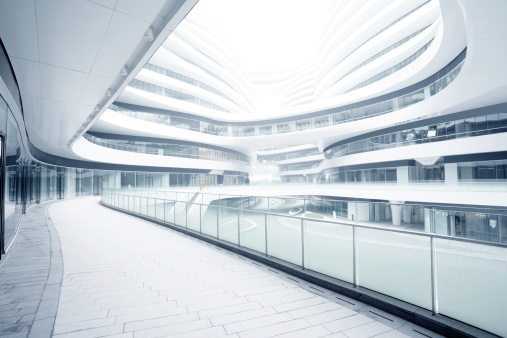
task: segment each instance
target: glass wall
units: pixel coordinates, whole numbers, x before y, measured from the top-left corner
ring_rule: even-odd
[[[260,162],[267,163],[286,160],[311,156],[321,154],[321,152],[317,149],[306,149],[304,150],[294,151],[281,154],[271,155],[263,155],[257,156],[257,160]]]
[[[497,113],[449,121],[436,124],[418,127],[363,139],[340,145],[332,148],[326,151],[325,155],[327,159],[353,154],[406,146],[464,138],[507,132],[507,112]]]

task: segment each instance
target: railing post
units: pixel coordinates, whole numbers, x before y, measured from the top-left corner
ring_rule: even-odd
[[[265,215],[265,253],[267,257],[268,255],[268,216],[265,212],[264,217]],[[268,199],[269,201],[269,198]]]
[[[174,200],[173,207],[173,224],[176,225],[176,204],[177,198],[175,202]]]
[[[437,314],[438,312],[438,308],[437,287],[437,276],[436,263],[437,265],[436,258],[436,240],[434,237],[430,237],[431,265],[431,281],[432,303],[432,314],[433,316]]]
[[[241,230],[241,210],[238,210],[238,246],[241,246],[240,236]]]
[[[185,216],[186,220],[185,223],[185,227],[188,228],[188,202],[184,202],[186,203],[185,206]]]
[[[358,278],[358,251],[357,230],[356,226],[353,225],[353,287],[357,287],[359,283]]]
[[[199,207],[200,212],[199,223],[199,231],[202,235],[202,204],[200,204]]]
[[[154,210],[155,208],[154,214],[154,218],[157,219],[157,200],[158,199],[154,198]]]
[[[305,263],[304,256],[305,258],[304,248],[305,246],[304,223],[305,222],[304,219],[301,219],[301,235],[302,253],[302,261],[301,265],[303,270],[305,269]]]

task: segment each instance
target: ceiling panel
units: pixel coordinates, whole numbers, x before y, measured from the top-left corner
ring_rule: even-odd
[[[119,0],[115,9],[119,11],[129,15],[151,23],[159,12],[161,8],[166,2],[165,0],[145,0],[141,1],[137,0]]]
[[[87,0],[93,3],[95,3],[109,8],[114,9],[116,5],[118,0]]]
[[[95,74],[110,77],[116,77],[129,57],[133,52],[149,26],[149,24],[143,21],[119,12],[115,11],[103,41],[102,45],[92,69],[92,73]]]
[[[15,1],[3,1],[2,6],[2,10],[0,10],[0,32],[8,32],[12,27],[16,27],[16,34],[2,34],[1,38],[9,54],[9,58],[16,57],[34,61],[38,61],[38,48],[35,13],[34,4],[33,0],[17,0]]]
[[[40,93],[40,83],[39,64],[38,62],[30,61],[23,59],[15,58],[11,58],[11,62],[13,66],[21,93],[22,97],[27,96],[34,96],[39,97]]]
[[[68,128],[69,124],[72,120],[72,115],[71,113],[74,109],[76,103],[65,102],[46,99],[41,99],[40,102],[41,113],[37,114],[31,111],[25,119],[28,133],[31,139],[36,137],[43,142],[38,144],[50,143],[55,144],[65,144],[74,131]],[[50,114],[43,112],[51,112]]]
[[[111,79],[104,77],[90,74],[83,89],[78,101],[79,104],[83,104],[95,106],[100,100],[104,95],[111,83]],[[87,112],[91,113],[92,111]]]
[[[92,67],[114,10],[87,1],[71,0],[36,0],[37,24],[40,47],[39,46],[40,62],[83,72],[89,72]]]
[[[44,64],[40,64],[41,88],[41,97],[44,98],[68,102],[77,102],[88,77],[88,74],[72,70],[51,66]]]

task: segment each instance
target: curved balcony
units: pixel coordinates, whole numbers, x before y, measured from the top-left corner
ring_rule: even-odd
[[[232,162],[246,164],[250,163],[250,158],[246,156],[231,152],[198,146],[162,143],[144,142],[135,142],[135,144],[127,143],[129,141],[105,139],[96,137],[88,134],[83,134],[84,138],[90,142],[100,146],[112,149],[137,153],[165,156],[179,157],[193,159]]]
[[[458,57],[441,71],[434,75],[437,79],[428,84],[427,80],[422,81],[418,84],[410,87],[411,91],[407,93],[405,90],[397,91],[393,95],[400,92],[404,94],[382,100],[380,99],[387,96],[341,107],[334,108],[332,113],[327,110],[322,111],[320,115],[303,118],[301,116],[285,117],[281,123],[279,119],[273,119],[273,123],[259,122],[223,122],[206,118],[201,118],[197,116],[181,117],[182,113],[154,113],[127,109],[114,105],[110,106],[110,109],[124,115],[138,119],[212,135],[227,137],[246,137],[290,133],[326,127],[364,119],[385,114],[405,108],[429,98],[439,93],[448,86],[456,79],[462,68],[465,61],[466,49]],[[456,61],[460,63],[449,69]],[[377,101],[371,105],[367,103]]]

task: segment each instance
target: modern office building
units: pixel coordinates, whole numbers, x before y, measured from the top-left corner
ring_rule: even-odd
[[[14,245],[20,222],[29,207],[45,201],[99,195],[105,205],[169,225],[218,244],[244,251],[248,258],[262,252],[267,263],[359,299],[353,288],[363,287],[377,293],[374,303],[386,295],[395,300],[381,308],[396,314],[403,308],[397,301],[438,314],[500,336],[507,335],[504,318],[507,307],[507,167],[507,2],[494,0],[324,1],[325,12],[313,57],[280,70],[251,72],[212,11],[213,1],[92,1],[76,0],[4,1],[0,2],[0,120],[2,175],[0,251],[4,254]],[[303,249],[290,246],[300,240]],[[329,267],[330,257],[338,269]],[[275,101],[262,102],[268,96]]]

